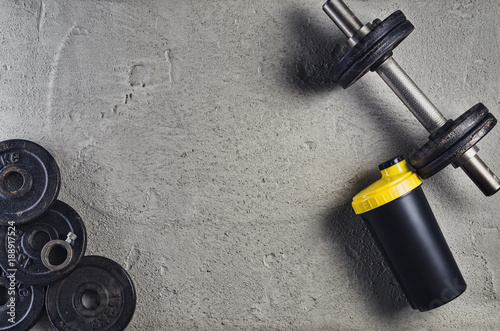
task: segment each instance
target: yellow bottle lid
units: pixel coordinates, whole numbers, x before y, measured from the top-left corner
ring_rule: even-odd
[[[400,156],[383,163],[379,166],[382,176],[379,180],[369,186],[353,197],[352,206],[356,214],[361,214],[370,211],[388,203],[408,193],[422,184],[421,180],[416,173],[411,171],[403,157]]]

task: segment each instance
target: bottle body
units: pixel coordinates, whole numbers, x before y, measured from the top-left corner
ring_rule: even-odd
[[[466,290],[466,284],[442,233],[424,194],[420,186],[391,202],[360,215],[368,226],[379,246],[412,307],[421,311],[426,311],[440,306],[454,299]]]
[[[404,292],[412,308],[426,311],[440,306],[454,299],[466,290],[466,285],[464,280],[443,235],[425,196],[421,187],[422,182],[418,175],[410,170],[402,155],[380,164],[381,178],[357,194],[353,199],[352,205],[355,212],[361,216],[371,231],[392,271]]]

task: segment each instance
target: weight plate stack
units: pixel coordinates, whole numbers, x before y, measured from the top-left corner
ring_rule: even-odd
[[[443,126],[431,135],[428,142],[409,156],[408,160],[411,165],[423,179],[429,178],[453,162],[471,148],[487,134],[497,123],[496,119],[483,104],[479,103],[467,111],[455,120],[450,120]]]
[[[87,243],[87,236],[84,223],[76,211],[64,202],[56,200],[61,183],[60,171],[53,157],[44,149],[35,143],[23,140],[10,140],[0,142],[0,241],[0,267],[4,270],[0,282],[0,330],[28,330],[36,324],[43,310],[44,302],[51,322],[58,330],[123,330],[129,323],[133,316],[136,305],[136,292],[130,276],[119,264],[107,258],[95,256],[84,257]],[[48,292],[44,293],[45,285],[49,285]]]
[[[29,141],[16,139],[0,142],[0,225],[6,225],[13,222],[17,225],[25,224],[32,221],[48,210],[48,209],[56,199],[60,189],[61,179],[59,168],[53,157],[42,147],[35,143]]]
[[[374,23],[373,29],[356,44],[350,50],[338,63],[333,70],[333,76],[343,88],[349,87],[370,70],[374,71],[381,64],[392,55],[392,50],[412,32],[415,27],[406,18],[402,12],[398,10],[392,14],[379,24]]]
[[[3,245],[4,249],[0,249],[0,266],[5,272],[9,269],[17,269],[16,280],[28,285],[47,285],[69,274],[76,266],[85,254],[87,239],[85,226],[81,218],[75,210],[63,202],[57,200],[48,211],[30,224],[13,227],[0,227],[0,238],[4,240]],[[53,247],[49,253],[48,259],[54,266],[65,264],[64,268],[49,269],[43,262],[41,251],[47,244],[55,240],[65,240],[70,232],[78,236],[68,252],[62,245]],[[7,236],[14,240],[14,250],[15,262],[9,261]],[[72,257],[67,261],[68,256]]]
[[[46,297],[46,308],[51,324],[59,330],[76,330],[119,331],[124,330],[132,318],[136,305],[136,292],[132,281],[125,269],[115,262],[104,257],[96,256],[85,256],[75,270],[67,277],[49,286]]]

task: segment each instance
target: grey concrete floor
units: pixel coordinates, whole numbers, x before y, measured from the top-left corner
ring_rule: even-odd
[[[360,219],[350,209],[351,196],[378,177],[377,164],[393,156],[410,152],[425,142],[427,133],[375,74],[368,75],[347,91],[339,88],[327,72],[347,47],[345,39],[321,9],[322,1],[137,1],[1,0],[0,5],[0,140],[23,138],[40,143],[54,155],[61,168],[63,180],[60,198],[75,208],[87,224],[89,254],[104,255],[122,264],[134,279],[138,297],[136,314],[126,330],[491,330],[500,326],[500,270],[499,195],[486,199],[462,171],[449,167],[424,183],[424,189],[469,287],[459,299],[433,311],[422,313],[411,309]],[[500,4],[497,0],[381,1],[352,0],[347,2],[364,22],[385,17],[400,8],[417,28],[395,52],[395,57],[447,117],[454,118],[481,101],[499,118]],[[500,130],[493,130],[480,144],[482,158],[500,173]],[[33,330],[52,330],[45,318]]]

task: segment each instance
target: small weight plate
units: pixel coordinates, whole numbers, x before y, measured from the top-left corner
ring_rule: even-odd
[[[464,136],[455,144],[449,148],[442,154],[431,162],[416,170],[420,177],[424,179],[429,178],[450,164],[458,157],[474,146],[496,125],[497,121],[492,114],[488,114],[483,120]]]
[[[393,31],[391,40],[395,38],[393,30],[405,22],[405,29],[410,28],[409,32],[404,31],[396,34],[398,37],[395,41],[391,41],[392,45],[387,42],[383,43],[389,52],[397,46],[413,29],[413,25],[408,21],[403,13],[398,10],[392,14],[383,21],[375,26],[372,31],[365,36],[355,45],[348,52],[337,64],[333,70],[333,77],[340,83],[343,88],[347,88],[368,71],[377,61],[373,63],[363,64],[365,68],[360,68],[362,63],[358,62],[371,54],[373,58],[373,48],[376,47],[380,48],[380,43]],[[386,51],[382,56],[378,56],[378,60],[386,54]]]
[[[3,240],[0,251],[0,266],[5,271],[9,269],[17,269],[16,278],[21,282],[28,285],[47,285],[69,274],[76,266],[84,255],[87,241],[86,230],[83,221],[76,211],[62,201],[56,201],[48,211],[30,224],[12,227],[0,227],[0,240]],[[71,260],[66,262],[67,266],[59,270],[51,270],[44,265],[41,256],[42,249],[48,242],[59,239],[66,240],[69,232],[75,233],[77,237],[72,246]],[[63,263],[67,255],[67,249],[54,247],[50,256],[51,264],[56,265]],[[13,244],[14,252],[10,248],[9,243]],[[10,258],[14,256],[14,261]]]
[[[98,256],[85,256],[75,270],[67,277],[49,286],[46,297],[46,308],[51,324],[59,330],[97,330],[118,331],[124,330],[133,317],[136,305],[136,292],[132,281],[125,269],[115,262],[107,258]]]
[[[40,318],[43,311],[44,303],[44,288],[40,286],[27,286],[17,281],[15,273],[11,272],[3,272],[0,278],[0,330],[14,330],[21,331],[28,330],[34,326]]]
[[[59,167],[53,157],[42,147],[35,143],[24,140],[7,140],[0,143],[0,225],[7,225],[14,222],[18,226],[29,222],[35,219],[42,214],[50,207],[57,197],[61,182]]]
[[[416,151],[412,153],[408,159],[408,161],[416,170],[424,167],[438,158],[443,154],[447,152],[450,148],[464,137],[479,124],[482,122],[489,112],[487,108],[483,104],[479,103],[471,108],[463,114],[453,121],[448,121],[444,126],[437,130],[429,137],[429,141]]]

